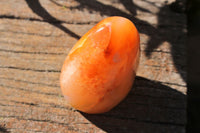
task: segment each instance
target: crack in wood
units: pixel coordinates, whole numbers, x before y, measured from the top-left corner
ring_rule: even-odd
[[[27,81],[23,80],[20,80],[12,78],[8,78],[0,77],[0,79],[12,80],[13,81],[22,82],[30,84],[33,84],[42,85],[46,86],[59,88],[61,86],[50,84],[40,83]]]
[[[16,69],[20,70],[29,71],[42,72],[46,72],[53,73],[51,72],[55,73],[59,73],[62,71],[58,70],[52,70],[54,69],[50,70],[47,70],[49,69],[45,70],[39,69],[25,68],[18,67],[8,66],[0,66],[0,68],[5,68],[12,69]]]
[[[75,21],[77,22],[71,21],[66,21],[56,20],[58,19],[54,20],[46,20],[34,18],[28,17],[19,17],[12,15],[0,15],[0,19],[11,19],[22,20],[33,21],[42,22],[54,24],[63,24],[61,23],[68,24],[83,25],[91,25],[89,24],[93,25],[99,22],[100,21],[95,21],[81,22]]]
[[[58,97],[61,95],[51,93],[47,93],[39,91],[35,91],[31,90],[18,87],[14,87],[5,85],[4,84],[0,84],[0,86],[5,87],[11,89],[15,89],[29,92],[40,94],[51,96],[55,96]]]
[[[11,105],[8,104],[4,105],[6,104],[1,104],[0,102],[0,106],[9,107],[9,106],[12,107],[16,107],[14,108],[21,107],[23,108],[24,106]]]
[[[185,126],[185,124],[173,122],[158,121],[142,120],[134,118],[127,117],[123,117],[112,115],[108,115],[104,114],[102,115],[98,115],[104,117],[109,117],[114,119],[129,120],[130,120],[143,123],[147,123],[156,124],[168,126],[181,126],[181,127]],[[38,122],[45,122],[53,124],[57,124],[66,126],[70,126],[72,124],[70,123],[63,123],[50,120],[33,119],[26,119],[20,116],[11,116],[13,115],[8,116],[0,115],[0,117],[7,118],[15,118],[19,120],[35,121]],[[72,123],[75,124],[77,123]]]
[[[32,35],[46,37],[59,37],[57,36],[52,36],[51,34],[47,35],[35,33],[21,32],[8,30],[0,30],[0,32],[5,32],[5,33],[9,32],[19,34]]]
[[[21,132],[27,132],[25,131],[31,132],[38,133],[36,132],[40,133],[45,131],[37,130],[38,129],[34,130],[30,130],[23,128],[15,128],[11,127],[13,128],[8,128],[6,129],[11,130],[7,133],[10,133],[10,131],[12,132],[16,132],[17,129],[18,130],[24,130]],[[15,131],[11,131],[13,130],[15,130]],[[1,131],[1,130],[0,129],[0,131]],[[20,131],[18,131],[18,132],[19,132]],[[6,133],[6,132],[5,131],[5,133]]]
[[[55,121],[50,120],[42,119],[44,120],[40,119],[33,119],[29,118],[29,119],[24,118],[21,116],[14,116],[12,115],[8,116],[0,115],[0,117],[7,118],[15,118],[19,120],[33,121],[38,122],[45,122],[53,124],[57,124],[67,126],[69,126],[72,124],[70,123],[57,122]],[[75,124],[77,123],[73,123],[72,125]]]
[[[31,105],[33,106],[42,107],[47,107],[56,108],[63,109],[75,112],[76,110],[77,112],[77,110],[71,107],[63,106],[57,105],[50,103],[42,103],[38,104]],[[11,102],[23,104],[24,102],[17,101],[13,100],[7,100]],[[49,105],[47,106],[40,106],[42,105]],[[29,102],[28,104],[30,104]]]
[[[23,102],[12,100],[3,100],[5,101],[19,104],[24,105],[28,105],[41,108],[54,108],[66,110],[74,112],[78,112],[78,110],[77,110],[72,107],[56,105],[51,103],[43,103],[37,104],[33,103]],[[20,108],[24,108],[24,106],[14,105],[4,104],[0,103],[0,106],[11,107],[15,107],[15,108],[19,107]],[[48,105],[46,106],[41,106],[43,105]]]
[[[0,40],[1,45],[2,43],[9,44],[13,44],[17,46],[21,46],[34,48],[36,46],[34,45],[28,44],[20,43],[22,42],[19,43],[13,42],[9,40],[9,43],[8,41],[4,41]],[[63,46],[51,45],[49,44],[46,46],[50,47],[54,47],[67,48],[72,48],[68,46]],[[63,36],[65,35],[61,35],[58,37]],[[65,54],[67,54],[66,52]]]
[[[49,55],[47,54],[52,55],[64,55],[67,53],[56,53],[42,52],[34,52],[22,51],[8,50],[4,49],[0,49],[0,51],[6,52],[19,53],[32,54],[42,54]]]

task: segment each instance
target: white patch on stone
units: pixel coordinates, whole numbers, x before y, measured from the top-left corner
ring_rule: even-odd
[[[113,62],[117,63],[118,62],[120,61],[120,57],[119,53],[116,53],[113,57]]]

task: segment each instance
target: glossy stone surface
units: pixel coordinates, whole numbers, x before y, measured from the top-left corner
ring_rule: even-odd
[[[139,35],[137,30],[133,23],[129,20],[125,18],[121,17],[110,17],[105,19],[100,22],[85,34],[76,44],[71,50],[68,55],[63,65],[60,78],[60,83],[62,91],[68,103],[72,105],[75,108],[86,113],[101,113],[109,111],[111,109],[124,99],[130,90],[134,81],[139,60],[140,47],[139,44]]]

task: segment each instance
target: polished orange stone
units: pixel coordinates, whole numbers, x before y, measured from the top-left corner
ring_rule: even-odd
[[[107,18],[101,21],[84,35],[75,45],[71,50],[68,55],[63,65],[60,78],[60,83],[62,92],[68,103],[78,110],[83,112],[92,114],[99,113],[103,113],[108,111],[118,104],[118,103],[124,99],[130,90],[134,81],[139,60],[140,47],[139,44],[139,35],[137,30],[133,23],[129,20],[125,18],[116,16]]]

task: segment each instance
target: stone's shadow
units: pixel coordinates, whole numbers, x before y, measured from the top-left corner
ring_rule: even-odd
[[[140,77],[136,77],[135,83],[132,89],[127,97],[116,107],[110,111],[106,113],[100,114],[88,114],[82,113],[83,116],[94,124],[98,127],[107,132],[111,132],[116,133],[121,132],[148,133],[158,133],[162,132],[169,133],[176,131],[176,132],[180,132],[184,131],[185,127],[186,120],[186,103],[185,101],[187,97],[183,94],[173,89],[158,82],[153,81]]]
[[[43,18],[43,20],[56,27],[68,34],[73,37],[77,39],[81,38],[80,37],[80,36],[70,30],[62,25],[63,21],[61,21],[52,16],[46,11],[47,10],[43,8],[39,1],[40,0],[25,0],[27,3],[29,7],[34,13]]]

